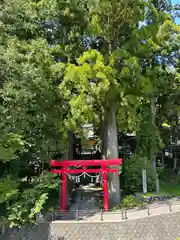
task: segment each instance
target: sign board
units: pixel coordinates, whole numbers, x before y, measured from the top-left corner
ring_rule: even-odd
[[[142,169],[142,181],[143,189],[143,193],[147,193],[147,174],[146,169]]]

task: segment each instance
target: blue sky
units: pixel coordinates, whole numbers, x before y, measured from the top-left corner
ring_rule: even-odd
[[[171,0],[172,5],[173,4],[177,4],[180,3],[180,1],[178,0]],[[180,24],[180,18],[176,18],[176,23],[179,24]]]

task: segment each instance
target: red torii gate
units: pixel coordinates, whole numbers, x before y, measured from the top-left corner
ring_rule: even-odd
[[[58,169],[52,169],[51,172],[57,174],[62,174],[62,178],[61,197],[61,211],[66,210],[66,190],[67,178],[67,174],[90,173],[102,173],[103,183],[104,203],[104,210],[107,211],[108,209],[108,190],[107,173],[113,173],[118,174],[118,169],[117,167],[121,165],[122,163],[122,159],[110,159],[106,160],[61,160],[63,161],[59,162],[56,160],[51,160],[50,163],[51,167],[58,167]],[[87,168],[87,166],[97,166],[101,167],[99,169]],[[78,167],[81,166],[81,168],[75,169],[70,169],[70,167]],[[116,168],[112,168],[108,168],[108,166],[116,166]]]

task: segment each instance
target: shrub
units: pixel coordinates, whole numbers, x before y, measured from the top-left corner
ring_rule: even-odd
[[[139,199],[138,199],[133,195],[128,195],[125,197],[124,198],[120,205],[115,206],[113,209],[114,210],[122,209],[127,208],[125,209],[130,209],[140,206],[145,206],[146,204],[142,201]]]
[[[155,181],[153,177],[153,175],[151,161],[144,158],[137,156],[139,155],[135,155],[133,156],[125,159],[123,165],[123,171],[121,175],[121,184],[122,188],[126,194],[132,194],[136,192],[141,192],[142,190],[142,170],[143,166],[145,163],[146,161],[147,179],[148,191],[154,191],[155,189]]]
[[[129,195],[125,197],[120,205],[121,208],[125,208],[129,209],[142,205],[142,202],[139,200],[133,195]]]

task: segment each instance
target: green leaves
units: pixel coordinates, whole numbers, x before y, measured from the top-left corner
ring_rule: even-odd
[[[10,224],[10,227],[18,227],[31,223],[35,223],[37,214],[43,211],[43,209],[45,206],[48,200],[49,194],[53,192],[53,191],[57,192],[57,180],[55,176],[48,173],[44,176],[39,177],[39,181],[33,183],[33,187],[32,185],[31,188],[22,188],[21,192],[16,193],[16,196],[12,194],[14,192],[11,192],[11,196],[8,198],[6,196],[6,201],[11,198],[11,203],[7,208],[7,213],[8,220]],[[12,189],[16,186],[12,185]]]
[[[125,160],[124,166],[122,174],[122,181],[124,188],[124,190],[126,194],[130,194],[140,192],[142,191],[142,168],[146,168],[147,172],[147,174],[148,190],[150,191],[154,190],[154,186],[153,181],[154,179],[152,169],[152,165],[148,158],[144,156],[135,155]]]
[[[22,0],[13,0],[0,3],[1,38],[0,57],[0,132],[1,136],[0,145],[0,161],[8,161],[13,160],[12,171],[16,172],[15,168],[16,164],[25,167],[26,161],[39,158],[45,161],[49,158],[49,151],[62,151],[66,150],[67,130],[81,133],[81,126],[85,123],[92,123],[98,128],[106,110],[116,103],[118,110],[117,119],[119,128],[125,132],[136,132],[139,138],[139,154],[148,158],[154,143],[159,150],[163,145],[158,128],[152,128],[149,105],[152,93],[155,97],[157,110],[156,123],[159,127],[165,121],[175,126],[173,118],[179,111],[178,100],[171,97],[167,100],[164,94],[178,92],[179,72],[178,60],[179,56],[179,28],[172,20],[171,16],[156,4],[140,0],[135,1],[131,0],[125,1],[114,0],[98,1],[79,1],[73,0],[61,2],[54,0],[28,1]],[[56,189],[55,180],[50,178],[47,173],[47,178],[38,183],[36,182],[27,189],[22,185],[22,179],[16,177],[17,182],[21,185],[15,185],[12,179],[12,188],[2,179],[7,188],[1,187],[2,202],[8,199],[13,200],[7,215],[13,226],[19,226],[34,220],[37,213],[44,208],[48,200],[50,192]],[[28,159],[20,158],[19,155],[29,150]],[[154,132],[156,132],[156,138],[151,139]],[[172,103],[176,105],[175,109],[171,109]],[[35,151],[35,158],[31,153]]]
[[[4,134],[0,141],[0,160],[7,161],[12,160],[10,159],[15,159],[17,156],[17,152],[20,153],[25,151],[26,149],[26,143],[24,139],[23,141],[23,137],[17,134],[12,133]]]
[[[105,65],[105,61],[103,56],[99,52],[95,50],[91,50],[84,52],[84,54],[77,59],[79,65],[77,66],[73,64],[67,64],[64,77],[62,82],[59,87],[68,103],[70,108],[69,119],[69,127],[74,130],[79,124],[87,123],[92,121],[97,120],[97,114],[95,106],[100,105],[105,105],[106,99],[111,97],[115,98],[117,97],[116,92],[117,86],[118,88],[116,77],[116,70],[113,66]],[[109,96],[106,95],[109,94]]]
[[[39,199],[37,199],[34,206],[31,210],[31,214],[30,212],[29,217],[31,219],[35,217],[39,212],[40,214],[41,209],[42,211],[43,206],[48,198],[48,194],[46,193],[45,193],[41,195]]]
[[[0,130],[1,137],[0,142],[0,167],[1,165],[0,177],[0,203],[4,204],[7,202],[6,210],[4,216],[8,221],[11,226],[21,226],[35,220],[37,213],[43,209],[49,197],[49,193],[57,188],[56,180],[53,181],[52,175],[38,183],[34,177],[32,185],[28,186],[20,176],[20,166],[27,176],[27,161],[37,161],[38,157],[44,164],[50,157],[54,151],[64,151],[66,139],[64,118],[67,110],[61,93],[58,88],[58,84],[61,80],[64,70],[63,63],[58,62],[60,56],[67,64],[67,59],[65,55],[75,54],[70,51],[74,48],[79,49],[81,45],[80,41],[75,42],[79,36],[78,32],[71,47],[69,42],[70,34],[72,42],[73,32],[78,30],[79,26],[76,28],[74,24],[77,18],[72,12],[76,9],[72,9],[66,15],[66,20],[62,16],[67,4],[62,5],[55,1],[34,1],[14,0],[0,2],[0,7],[1,35],[0,40],[1,44],[0,51]],[[7,172],[13,180],[5,180]],[[26,152],[30,153],[22,157],[22,154]],[[7,170],[8,163],[12,169]],[[38,176],[40,181],[42,177]]]
[[[17,196],[18,196],[19,191],[18,187],[19,185],[15,180],[7,179],[1,179],[0,184],[0,203],[8,202],[10,200]]]

